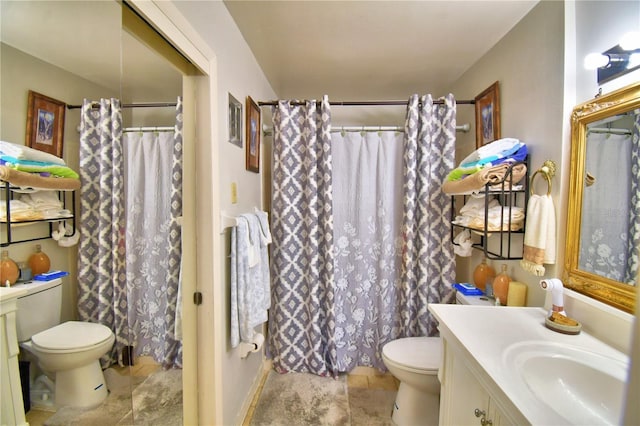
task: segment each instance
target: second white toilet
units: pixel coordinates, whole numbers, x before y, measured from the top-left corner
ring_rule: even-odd
[[[103,373],[98,359],[111,348],[115,340],[115,336],[109,328],[101,324],[77,321],[70,321],[60,324],[62,300],[62,282],[59,278],[49,281],[33,281],[13,286],[27,289],[27,294],[19,298],[16,322],[17,333],[20,346],[34,356],[42,370],[54,376],[55,382],[55,406],[92,407],[101,403],[106,397],[108,393]]]

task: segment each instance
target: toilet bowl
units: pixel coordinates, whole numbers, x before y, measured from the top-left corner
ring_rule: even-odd
[[[392,414],[392,420],[397,425],[438,425],[440,383],[437,376],[442,357],[442,340],[437,337],[410,337],[395,340],[388,343],[383,347],[382,356],[385,365],[394,377],[398,379],[400,383]]]
[[[18,308],[16,318],[16,326],[20,347],[36,361],[41,370],[55,382],[55,391],[53,397],[57,408],[66,406],[82,408],[88,408],[96,406],[102,402],[108,394],[106,383],[99,361],[100,357],[109,351],[115,340],[115,336],[109,328],[101,324],[78,321],[70,321],[60,324],[60,313],[62,280],[56,279],[46,282],[28,282],[17,285],[27,289],[27,294],[18,299]]]
[[[106,398],[108,392],[99,360],[113,345],[115,337],[109,328],[104,325],[77,321],[69,321],[34,335],[31,340],[20,345],[36,357],[38,364],[43,371],[55,374],[55,406],[91,407],[98,405]]]
[[[392,412],[392,420],[397,426],[430,425],[438,425],[439,417],[439,404],[440,384],[437,375],[442,362],[442,343],[439,337],[407,337],[388,342],[382,349],[383,362],[393,376],[399,380],[400,384]],[[456,304],[467,305],[484,305],[489,306],[493,303],[484,296],[466,296],[457,291],[456,296]]]

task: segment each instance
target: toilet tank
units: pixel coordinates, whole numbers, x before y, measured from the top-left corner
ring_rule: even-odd
[[[13,288],[22,288],[27,290],[27,294],[17,299],[17,305],[16,324],[18,341],[22,342],[30,340],[31,336],[59,324],[61,320],[62,296],[62,280],[58,278],[48,281],[31,281],[14,285]]]
[[[485,296],[477,296],[463,295],[460,291],[456,291],[456,304],[463,305],[475,305],[488,306],[495,305],[493,301]]]

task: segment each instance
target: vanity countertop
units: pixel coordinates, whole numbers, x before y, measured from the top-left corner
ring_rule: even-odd
[[[628,365],[627,356],[583,331],[577,335],[566,335],[548,329],[545,325],[546,312],[543,308],[472,306],[441,304],[433,304],[428,307],[439,322],[440,335],[445,338],[455,353],[462,355],[478,380],[495,396],[504,402],[508,410],[519,415],[530,424],[567,424],[566,420],[527,393],[517,379],[519,372],[509,369],[505,361],[505,356],[514,345],[523,344],[527,342],[543,342],[552,345],[569,346],[593,352]],[[597,383],[592,384],[597,387]]]
[[[27,290],[22,288],[4,287],[0,287],[0,302],[4,302],[8,300],[17,298],[27,293]]]

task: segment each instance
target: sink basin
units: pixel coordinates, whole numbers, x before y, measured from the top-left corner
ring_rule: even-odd
[[[514,379],[520,392],[528,398],[532,397],[564,419],[567,424],[620,424],[628,364],[628,359],[623,355],[607,356],[581,348],[553,343],[552,342],[521,342],[511,346],[504,352],[503,359],[506,367],[514,373]]]

